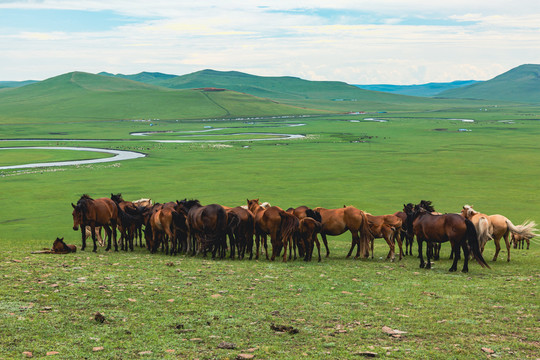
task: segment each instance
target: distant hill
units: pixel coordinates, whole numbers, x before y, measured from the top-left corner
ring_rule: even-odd
[[[97,75],[102,75],[106,76],[117,77],[130,80],[146,83],[156,85],[160,82],[173,78],[178,76],[174,75],[165,74],[157,72],[143,72],[136,74],[131,75],[117,74],[113,74],[105,72],[102,72]]]
[[[175,90],[125,79],[79,72],[72,72],[22,87],[2,90],[0,98],[0,123],[23,121],[39,121],[43,120],[66,121],[75,121],[84,119],[103,120],[128,119],[190,119],[223,117],[293,115],[321,113],[321,111],[307,109],[280,104],[273,101],[231,91]]]
[[[34,80],[27,80],[25,81],[0,81],[0,89],[5,88],[14,88],[24,86],[30,84],[38,82]]]
[[[234,71],[219,71],[207,69],[185,75],[167,78],[160,81],[151,80],[152,84],[174,89],[189,89],[210,87],[215,88],[223,88],[259,97],[271,99],[278,102],[295,106],[328,110],[337,112],[354,111],[406,110],[412,106],[429,103],[429,99],[365,90],[343,82],[335,81],[311,81],[289,76],[274,77],[260,76]]]
[[[512,69],[490,80],[455,89],[445,91],[439,94],[438,97],[450,98],[473,99],[498,100],[528,103],[540,103],[540,65],[536,64],[525,64]]]
[[[361,85],[354,85],[362,89],[405,95],[428,97],[435,96],[444,91],[451,89],[458,88],[479,82],[474,80],[464,80],[462,81],[457,81],[441,83],[434,83],[436,82],[416,85],[399,85],[383,84]]]

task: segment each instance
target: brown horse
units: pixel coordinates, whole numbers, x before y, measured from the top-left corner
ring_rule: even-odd
[[[394,215],[388,215],[374,216],[368,213],[366,213],[367,218],[371,235],[372,235],[370,240],[371,244],[371,257],[374,258],[374,238],[384,238],[390,249],[386,259],[395,260],[395,243],[397,240],[400,251],[399,261],[403,258],[403,252],[401,239],[398,237],[402,227],[402,220],[398,217]],[[351,254],[356,244],[352,243],[351,248],[347,256],[348,258]]]
[[[120,193],[116,194],[111,194],[111,198],[119,207],[117,224],[121,235],[120,238],[120,246],[121,250],[128,251],[128,245],[130,250],[133,251],[133,242],[138,230],[142,227],[143,218],[136,205],[129,201],[125,201]]]
[[[104,246],[105,244],[105,243],[101,235],[101,227],[96,227],[95,230],[95,235],[96,235],[99,246]],[[85,229],[85,237],[86,239],[91,238],[92,235],[90,226],[86,226]]]
[[[477,228],[481,228],[485,229],[482,233],[487,234],[479,238],[479,240],[482,253],[486,244],[491,239],[493,239],[496,247],[496,250],[492,261],[496,261],[501,248],[500,245],[500,239],[504,237],[507,250],[507,261],[510,261],[510,247],[509,234],[511,232],[531,238],[538,235],[534,232],[538,231],[535,227],[536,225],[534,221],[527,221],[520,225],[514,225],[509,219],[502,215],[485,215],[474,210],[472,206],[465,205],[461,211],[461,215],[473,222]]]
[[[149,223],[152,233],[153,244],[150,250],[155,253],[160,243],[164,246],[166,255],[169,255],[169,242],[171,245],[170,255],[176,255],[178,252],[178,240],[180,231],[186,232],[187,228],[185,222],[185,217],[183,214],[179,213],[170,207],[161,207],[152,213],[150,217]]]
[[[279,207],[273,206],[266,209],[259,204],[259,199],[248,200],[247,204],[250,211],[254,214],[255,218],[256,250],[256,259],[258,258],[259,252],[259,247],[261,236],[263,240],[267,259],[268,255],[266,241],[266,235],[270,235],[272,247],[272,256],[270,260],[274,261],[276,256],[280,256],[282,247],[284,251],[283,262],[287,262],[287,245],[292,241],[292,237],[298,228],[299,221],[294,215],[289,214]]]
[[[368,257],[369,255],[367,244],[371,237],[368,221],[365,212],[352,206],[348,206],[343,208],[331,209],[327,209],[320,207],[312,209],[320,213],[322,220],[322,225],[321,236],[327,252],[326,257],[330,254],[326,235],[336,236],[340,235],[348,230],[352,233],[352,243],[356,244],[360,244],[357,251],[356,258],[360,256],[361,251],[364,257]],[[349,253],[347,257],[351,256]]]
[[[198,200],[185,200],[177,202],[177,208],[185,214],[187,219],[188,239],[188,252],[191,251],[198,253],[203,252],[204,256],[208,250],[212,251],[212,258],[215,258],[217,251],[221,260],[225,257],[226,246],[227,224],[228,219],[226,211],[221,205],[213,204],[202,206]],[[196,248],[190,249],[190,243],[194,242],[197,238],[197,244]]]
[[[407,203],[409,204],[404,204],[404,210],[402,211],[395,212],[393,215],[401,219],[402,223],[402,227],[400,231],[400,239],[402,243],[405,239],[405,255],[412,255],[413,237],[412,231],[409,232],[407,228],[407,211],[412,211],[414,206],[415,205],[411,203]]]
[[[59,238],[57,237],[53,244],[51,251],[56,254],[63,254],[72,253],[76,252],[77,248],[75,245],[67,244],[63,241],[65,239],[63,238]]]
[[[299,229],[293,236],[293,240],[290,244],[289,249],[289,261],[294,251],[294,259],[296,259],[296,255],[297,247],[299,256],[304,258],[307,262],[307,255],[306,250],[315,243],[320,246],[316,233],[320,233],[320,229],[317,230],[318,225],[308,220],[304,225],[303,229]],[[306,206],[300,206],[296,208],[288,208],[286,212],[295,216],[300,221],[306,218],[311,218],[320,224],[322,220],[320,213]],[[315,239],[312,239],[313,235]],[[306,242],[307,239],[310,242]]]
[[[317,233],[320,233],[322,229],[322,224],[318,221],[313,218],[308,216],[303,218],[299,220],[299,229],[298,227],[299,242],[303,244],[304,252],[304,261],[311,261],[315,243],[317,245],[318,253],[318,261],[321,262],[321,258],[320,243],[317,237]]]
[[[92,238],[94,245],[93,252],[97,252],[97,248],[95,230],[96,226],[102,226],[106,232],[108,240],[107,251],[111,249],[111,234],[113,238],[116,252],[118,249],[116,238],[116,232],[118,213],[118,209],[115,202],[108,198],[93,199],[85,194],[78,200],[77,205],[71,204],[73,208],[72,216],[74,221],[73,230],[77,231],[80,225],[81,229],[82,245],[81,250],[84,250],[86,246],[85,227],[88,225],[91,229]]]
[[[254,216],[252,212],[240,206],[232,208],[224,206],[228,217],[228,233],[230,244],[230,256],[233,260],[235,256],[235,248],[238,252],[238,258],[243,259],[245,255],[246,251],[250,253],[250,261],[253,256],[253,238],[255,229]]]
[[[518,248],[519,249],[524,249],[524,242],[528,243],[527,244],[527,250],[529,250],[531,237],[526,236],[522,235],[512,232],[511,236],[514,249]]]
[[[469,246],[472,250],[473,256],[482,267],[490,267],[483,258],[479,247],[476,230],[472,222],[457,214],[432,215],[433,209],[427,204],[421,207],[420,204],[415,206],[408,219],[413,223],[408,225],[412,227],[413,231],[417,238],[418,242],[420,262],[420,268],[431,269],[431,264],[430,259],[431,255],[429,251],[427,253],[427,263],[424,262],[422,251],[422,244],[424,240],[427,243],[440,243],[450,241],[453,246],[454,260],[449,272],[457,271],[457,263],[459,256],[461,247],[464,253],[464,264],[462,272],[468,272]]]

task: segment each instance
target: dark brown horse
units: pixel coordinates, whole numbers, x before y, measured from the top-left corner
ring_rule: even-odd
[[[306,260],[306,256],[305,252],[309,244],[304,241],[307,237],[312,238],[312,232],[316,230],[316,225],[309,221],[304,225],[303,231],[297,231],[293,236],[293,240],[290,244],[289,251],[289,258],[290,260],[294,252],[294,259],[296,259],[296,252],[298,247],[298,254]],[[322,220],[320,213],[306,206],[300,206],[296,208],[288,208],[285,212],[292,214],[297,217],[299,221],[308,217],[316,221],[320,224]],[[317,239],[316,234],[321,232],[319,228],[314,234],[316,243],[320,246],[320,244]],[[315,243],[311,242],[311,246]]]
[[[185,214],[187,219],[188,239],[188,251],[196,252],[197,254],[202,251],[205,256],[207,251],[212,251],[212,258],[215,258],[217,251],[221,260],[225,257],[226,246],[227,224],[228,219],[226,211],[221,205],[213,204],[202,206],[198,200],[185,200],[177,202],[177,208]],[[196,248],[191,249],[189,244],[195,242],[196,238],[197,244]]]
[[[252,212],[240,206],[232,208],[224,206],[228,217],[228,234],[230,242],[230,256],[233,260],[235,256],[235,249],[237,250],[239,259],[244,259],[246,251],[250,253],[250,260],[253,256],[253,238],[255,229],[254,216]]]
[[[184,214],[178,212],[173,208],[165,206],[154,211],[150,217],[149,223],[152,233],[153,244],[150,252],[155,252],[161,243],[165,249],[165,253],[169,255],[169,242],[171,246],[170,254],[175,256],[178,252],[178,246],[179,232],[187,232],[187,228],[185,222],[185,218]]]
[[[301,243],[304,249],[304,261],[311,261],[315,243],[317,245],[318,253],[318,261],[321,262],[321,258],[320,243],[317,237],[317,233],[320,233],[322,229],[322,224],[318,221],[311,217],[307,216],[299,220],[299,224],[298,233],[299,243]]]
[[[358,259],[361,251],[364,257],[369,257],[368,245],[367,245],[371,237],[368,221],[365,212],[352,206],[348,206],[343,208],[331,209],[327,209],[320,207],[312,209],[320,213],[322,220],[322,225],[321,236],[327,252],[326,258],[329,256],[329,250],[326,235],[336,236],[340,235],[349,230],[352,235],[352,243],[360,244],[356,256]]]
[[[120,246],[121,250],[127,251],[129,246],[129,250],[133,251],[133,243],[136,235],[142,226],[143,222],[143,218],[141,213],[136,205],[129,201],[125,201],[120,193],[116,194],[111,194],[111,198],[119,207],[117,223],[120,234]]]
[[[57,237],[53,244],[51,251],[56,254],[63,254],[72,253],[76,252],[77,248],[75,245],[67,244],[63,241],[65,239],[63,238],[59,238]]]
[[[429,250],[427,253],[427,263],[424,262],[422,251],[422,244],[425,240],[428,243],[441,243],[449,241],[453,244],[454,261],[449,271],[457,271],[457,263],[459,256],[461,247],[464,253],[464,264],[462,272],[468,272],[469,248],[470,247],[475,258],[482,267],[490,267],[483,258],[481,254],[476,231],[472,222],[464,218],[458,214],[451,214],[433,215],[430,203],[424,205],[419,204],[415,206],[409,218],[413,231],[417,238],[418,243],[421,268],[431,268],[430,255]]]
[[[73,230],[77,231],[80,225],[81,229],[82,243],[81,250],[84,250],[86,246],[85,227],[90,226],[94,245],[93,252],[97,252],[97,248],[95,232],[95,228],[98,226],[102,226],[105,230],[108,239],[107,252],[111,247],[111,234],[114,240],[115,248],[117,252],[116,232],[118,213],[118,209],[115,202],[108,198],[93,199],[85,194],[78,200],[77,205],[71,204],[74,209],[72,213],[73,221]]]
[[[270,235],[272,247],[272,255],[270,260],[274,261],[276,256],[280,255],[282,248],[284,251],[283,262],[287,262],[287,246],[292,240],[293,234],[297,231],[299,223],[298,219],[293,215],[286,212],[278,206],[272,206],[266,209],[259,204],[259,199],[248,200],[247,204],[250,211],[254,214],[255,218],[256,250],[256,258],[258,258],[259,252],[259,246],[261,237],[263,238],[267,260],[268,256],[266,241],[266,235]]]
[[[393,214],[401,219],[402,223],[402,227],[399,234],[401,242],[405,242],[405,255],[412,255],[413,238],[414,238],[412,231],[408,231],[407,226],[408,222],[407,221],[407,211],[412,212],[415,204],[409,203],[404,205],[403,211],[399,211]]]

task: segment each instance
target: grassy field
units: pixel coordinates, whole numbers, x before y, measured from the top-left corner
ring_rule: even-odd
[[[96,198],[120,192],[128,199],[148,197],[160,202],[188,198],[231,206],[244,204],[247,198],[257,198],[284,207],[306,205],[332,208],[350,204],[375,214],[392,213],[401,209],[403,203],[429,199],[440,212],[458,212],[464,204],[472,204],[483,213],[503,213],[516,224],[528,219],[540,221],[539,205],[540,147],[540,108],[500,104],[481,107],[465,103],[443,106],[436,102],[412,111],[302,118],[204,121],[173,120],[148,122],[82,119],[76,122],[54,121],[52,113],[37,122],[31,119],[24,124],[3,121],[2,139],[20,139],[1,143],[5,146],[80,146],[135,150],[148,154],[147,158],[104,164],[0,172],[0,200],[1,252],[0,313],[0,358],[21,358],[26,350],[38,358],[57,350],[56,358],[178,358],[225,359],[246,352],[262,359],[333,358],[361,358],[360,352],[372,351],[382,358],[470,359],[488,357],[487,347],[499,358],[538,358],[539,346],[538,314],[539,246],[534,240],[530,250],[514,250],[509,264],[504,249],[490,271],[472,263],[468,274],[446,272],[450,266],[448,244],[432,270],[419,269],[416,256],[392,264],[383,260],[388,249],[379,239],[373,260],[344,259],[351,239],[348,233],[330,240],[331,256],[320,263],[212,260],[150,253],[141,248],[132,253],[80,252],[66,256],[33,255],[29,252],[50,246],[57,235],[80,247],[80,234],[72,230],[71,206],[84,192]],[[227,134],[252,132],[307,135],[304,139],[203,144],[156,143],[151,140],[177,138],[171,132],[136,138],[129,133],[148,131],[202,131],[208,126],[227,129],[215,132],[225,139]],[[298,334],[277,333],[270,328],[271,324],[293,326]],[[407,332],[397,339],[383,332],[383,326]],[[43,156],[66,159],[70,154],[46,152]],[[218,349],[222,340],[236,344],[234,349]],[[20,162],[36,156],[21,149]],[[106,316],[104,324],[94,321],[96,311]],[[490,260],[495,247],[489,243],[484,254]],[[16,163],[13,157],[3,157],[0,165]],[[364,121],[365,118],[382,118],[388,122]],[[476,123],[466,123],[456,119],[474,119]],[[64,139],[85,139],[90,141],[71,142]],[[44,139],[30,142],[22,138]]]

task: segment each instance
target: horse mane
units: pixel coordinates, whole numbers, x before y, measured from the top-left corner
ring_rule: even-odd
[[[478,214],[479,212],[473,209],[471,205],[464,205],[463,207],[466,211],[468,216],[470,216]]]
[[[187,200],[185,199],[183,200],[181,200],[180,203],[183,206],[188,209],[190,209],[195,206],[201,206],[200,201],[196,199]]]
[[[320,223],[322,222],[322,218],[319,212],[320,211],[318,211],[311,209],[307,209],[306,212],[306,216],[312,218]]]
[[[436,212],[436,211],[432,205],[432,202],[430,201],[425,200],[421,200],[420,204],[416,205],[422,208],[428,212]]]
[[[92,199],[88,194],[83,194],[77,203],[76,208],[80,210],[84,217],[86,215],[87,211],[87,206],[90,201],[94,201],[93,197]]]

